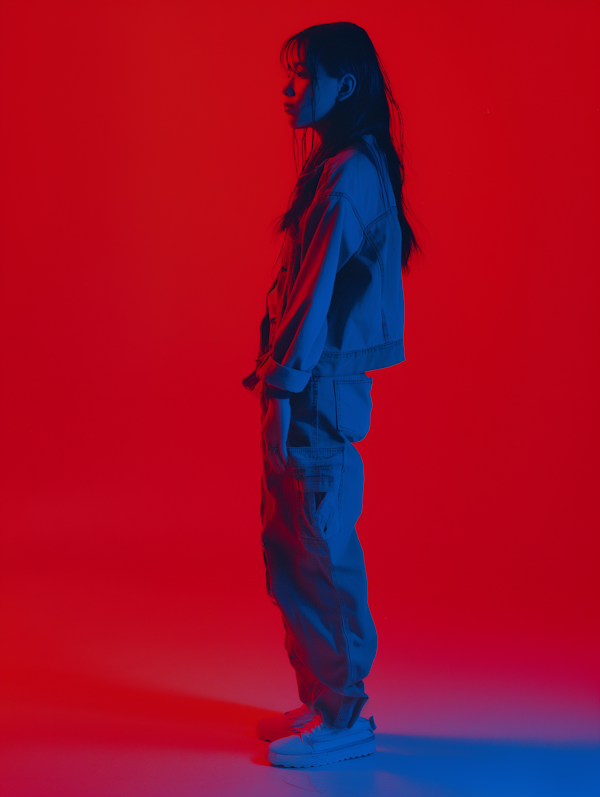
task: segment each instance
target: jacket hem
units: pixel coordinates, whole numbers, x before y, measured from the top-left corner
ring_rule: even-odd
[[[366,371],[377,370],[401,363],[405,360],[405,351],[403,339],[369,348],[345,352],[336,352],[324,351],[319,361],[313,370],[312,374],[324,376],[333,376],[339,374],[349,374],[362,373]]]

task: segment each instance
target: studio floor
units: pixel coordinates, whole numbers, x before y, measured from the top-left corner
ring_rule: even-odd
[[[314,769],[283,769],[269,765],[266,744],[254,735],[257,719],[298,706],[295,682],[283,645],[283,627],[277,611],[263,594],[260,569],[242,605],[216,584],[208,588],[195,569],[148,568],[138,578],[130,572],[71,565],[55,572],[27,562],[6,569],[0,582],[1,636],[0,794],[5,797],[259,797],[313,793],[328,795],[484,796],[595,797],[600,793],[600,746],[592,657],[588,669],[554,653],[554,659],[541,647],[508,648],[498,637],[486,645],[481,635],[472,645],[466,637],[419,636],[406,625],[401,647],[389,644],[394,629],[382,611],[379,626],[380,646],[367,686],[370,698],[362,714],[376,718],[377,752],[371,756]]]
[[[581,743],[517,742],[426,737],[377,732],[377,752],[371,756],[313,769],[284,769],[271,766],[266,758],[266,744],[254,736],[255,720],[272,712],[258,707],[124,687],[73,677],[24,672],[6,676],[1,763],[2,794],[6,797],[160,797],[264,797],[310,793],[333,795],[403,795],[407,797],[484,796],[596,797],[599,792],[600,753],[596,745]]]

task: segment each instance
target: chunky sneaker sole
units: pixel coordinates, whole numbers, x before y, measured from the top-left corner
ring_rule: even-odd
[[[269,745],[268,760],[276,766],[304,768],[325,765],[376,753],[376,745],[373,731],[376,727],[372,717],[368,720],[360,717],[353,727],[340,730],[330,729],[320,725],[311,731],[275,741]]]
[[[304,727],[321,715],[304,704],[298,708],[284,713],[278,716],[263,719],[258,722],[256,728],[257,734],[259,739],[270,742],[296,734],[300,733]]]

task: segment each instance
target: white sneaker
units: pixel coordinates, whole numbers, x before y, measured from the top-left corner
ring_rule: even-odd
[[[369,755],[375,752],[375,738],[373,732],[376,726],[372,716],[369,720],[359,717],[351,728],[337,729],[326,726],[319,716],[303,729],[301,733],[274,741],[269,745],[268,760],[276,766],[293,767],[311,767]]]
[[[263,740],[270,742],[282,738],[288,737],[296,733],[300,733],[303,728],[317,717],[321,718],[318,713],[304,704],[298,708],[284,713],[278,716],[263,719],[258,722],[256,728],[258,737]]]

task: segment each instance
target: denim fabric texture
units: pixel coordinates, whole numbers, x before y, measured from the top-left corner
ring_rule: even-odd
[[[245,387],[259,397],[267,384],[276,389],[297,393],[302,391],[313,374],[327,376],[350,375],[391,366],[404,360],[404,300],[401,267],[402,235],[384,153],[379,149],[374,135],[366,134],[363,139],[376,163],[355,147],[345,149],[315,169],[316,188],[313,200],[299,221],[297,230],[287,229],[280,270],[270,288],[260,329],[259,349],[254,371],[242,380]]]
[[[364,477],[362,458],[353,443],[365,438],[370,426],[372,378],[363,373],[344,377],[312,376],[303,390],[290,398],[291,422],[287,441],[288,461],[284,474],[274,473],[264,456],[261,489],[262,542],[268,594],[281,611],[285,630],[285,646],[296,676],[301,701],[318,710],[327,724],[337,728],[352,727],[368,697],[363,686],[376,652],[377,636],[367,599],[367,582],[363,552],[354,526],[361,514]],[[267,395],[261,397],[262,414],[266,413]]]

